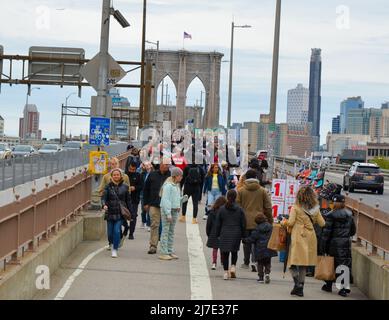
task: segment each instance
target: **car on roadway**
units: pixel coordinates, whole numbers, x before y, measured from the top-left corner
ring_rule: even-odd
[[[18,145],[14,147],[12,153],[15,158],[28,157],[34,155],[38,154],[37,153],[36,149],[33,146],[29,145]]]
[[[343,188],[345,191],[354,192],[355,189],[362,189],[372,191],[382,195],[384,192],[384,177],[379,166],[375,164],[369,163],[363,163],[355,162],[351,167],[345,174],[343,180]]]
[[[8,164],[11,160],[13,156],[12,153],[12,151],[7,143],[0,143],[0,160],[6,160],[6,161]]]
[[[62,151],[61,147],[59,145],[55,144],[45,144],[38,150],[39,154],[54,154],[59,152]]]
[[[83,149],[85,143],[80,141],[67,141],[63,146],[63,150],[79,150]]]

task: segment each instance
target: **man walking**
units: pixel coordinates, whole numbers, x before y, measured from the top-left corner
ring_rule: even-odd
[[[134,234],[136,226],[138,213],[138,208],[140,200],[140,194],[143,188],[143,182],[140,174],[137,170],[137,162],[131,162],[129,167],[126,170],[126,174],[129,176],[130,184],[131,200],[133,208],[133,217],[130,223],[129,234],[129,239],[134,241]]]
[[[246,217],[246,237],[250,237],[251,233],[256,229],[255,217],[260,213],[265,215],[269,223],[273,224],[272,207],[271,199],[265,188],[261,187],[255,170],[251,169],[246,172],[245,176],[246,178],[242,186],[238,191],[237,202],[243,209]],[[252,245],[248,243],[243,244],[244,254],[244,263],[241,268],[249,269],[250,255],[252,253]],[[254,256],[252,254],[252,271],[256,272]]]
[[[166,179],[170,176],[169,165],[170,164],[162,163],[159,166],[159,170],[153,171],[149,174],[145,184],[143,193],[144,201],[144,208],[147,212],[149,210],[151,222],[150,241],[150,246],[148,254],[156,254],[159,238],[159,230],[161,219],[160,200],[161,202],[160,194],[160,190],[162,186]]]

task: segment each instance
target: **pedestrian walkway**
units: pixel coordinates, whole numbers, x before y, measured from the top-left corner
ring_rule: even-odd
[[[276,256],[272,261],[271,283],[267,285],[257,283],[257,274],[239,267],[243,262],[243,249],[239,253],[237,279],[223,281],[223,271],[219,256],[217,270],[210,270],[210,263],[212,250],[205,246],[206,241],[205,228],[206,221],[202,220],[203,204],[199,207],[200,216],[198,225],[191,225],[191,200],[188,206],[187,224],[178,222],[176,229],[175,247],[179,260],[164,261],[158,260],[158,255],[148,255],[149,232],[138,227],[135,233],[135,240],[127,240],[119,251],[119,259],[113,259],[110,252],[103,249],[107,244],[105,240],[94,242],[83,242],[51,277],[51,289],[38,294],[34,299],[46,299],[83,300],[87,299],[126,300],[176,300],[203,299],[226,300],[262,300],[275,299],[284,300],[289,299],[298,300],[303,299],[326,300],[361,300],[366,298],[357,287],[352,287],[351,295],[347,298],[343,298],[337,295],[336,288],[332,294],[321,291],[321,287],[323,283],[312,278],[307,278],[304,292],[305,298],[290,297],[293,282],[289,273],[283,275],[283,265]]]

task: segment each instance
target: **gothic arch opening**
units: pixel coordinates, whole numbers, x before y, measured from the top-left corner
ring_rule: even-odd
[[[206,91],[205,87],[203,83],[198,76],[195,76],[188,86],[186,94],[186,120],[193,124],[194,128],[198,128],[202,127],[203,120],[206,103]]]

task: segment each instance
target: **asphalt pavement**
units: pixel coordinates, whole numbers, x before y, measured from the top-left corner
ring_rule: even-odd
[[[103,248],[107,245],[107,240],[82,242],[51,277],[51,289],[39,293],[35,298],[45,300],[49,299],[80,300],[90,299],[125,300],[158,300],[162,299],[171,300],[208,299],[219,300],[267,300],[271,299],[284,300],[302,300],[289,295],[294,283],[289,273],[283,274],[283,266],[278,257],[272,258],[271,284],[257,284],[257,274],[239,267],[243,262],[243,250],[239,252],[237,279],[223,280],[223,270],[218,259],[217,270],[211,270],[211,250],[205,246],[206,240],[205,229],[206,221],[202,220],[204,205],[200,206],[199,225],[191,225],[191,201],[189,201],[187,223],[177,223],[175,241],[175,252],[179,256],[179,260],[165,261],[158,260],[158,255],[147,255],[149,232],[140,228],[140,215],[138,219],[138,225],[135,235],[135,240],[127,240],[119,251],[119,258],[115,259],[111,258],[110,252]],[[352,287],[351,295],[347,298],[340,297],[335,290],[332,294],[321,291],[322,282],[311,278],[307,278],[305,288],[305,299],[322,300],[361,300],[366,298],[357,287]]]

